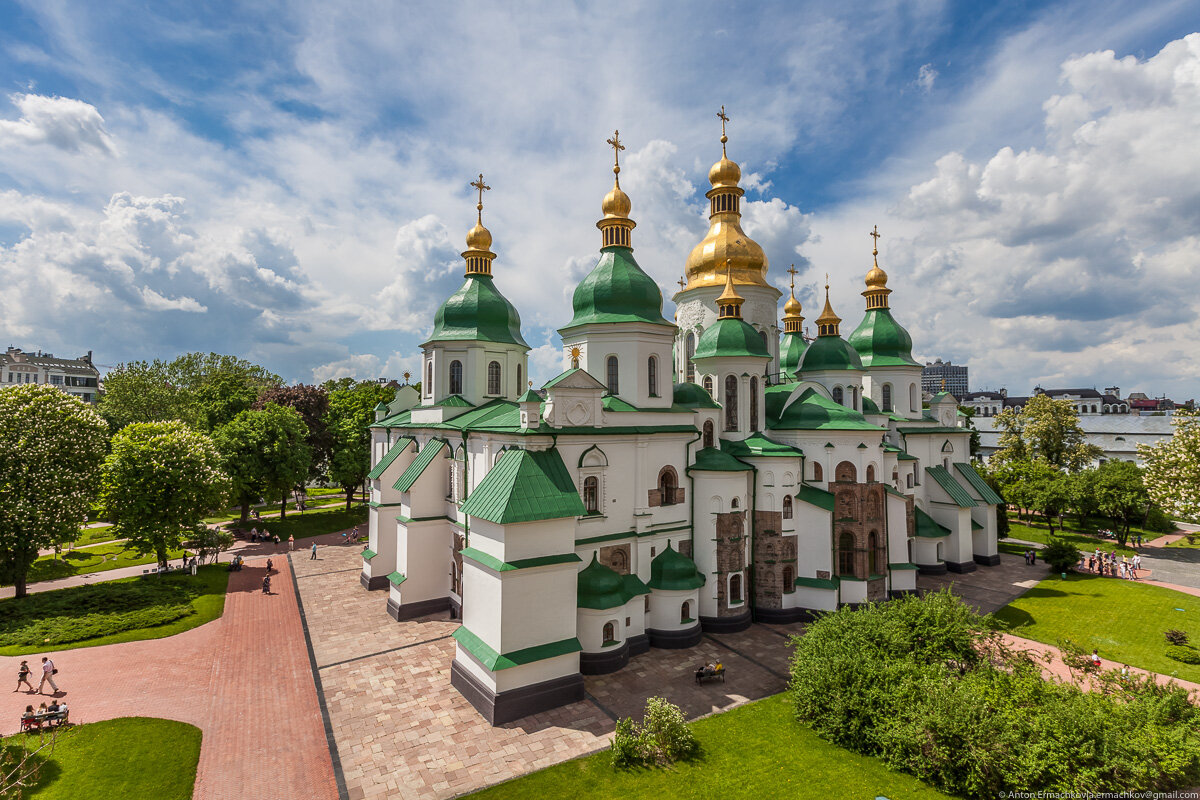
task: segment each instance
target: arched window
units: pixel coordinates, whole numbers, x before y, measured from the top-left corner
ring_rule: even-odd
[[[885,384],[882,388],[882,411],[887,412],[893,412],[892,389],[892,384]]]
[[[790,495],[783,498],[782,515],[783,519],[793,519],[793,502]]]
[[[488,394],[497,395],[501,394],[501,368],[498,361],[491,361],[488,366]]]
[[[818,482],[823,480],[823,471],[821,466],[818,462],[813,462],[813,480]]]
[[[843,404],[844,399],[843,390],[841,386],[835,386],[831,393],[833,401],[839,404]]]
[[[850,389],[850,407],[856,410],[858,409],[857,392],[857,387],[852,386]]]
[[[880,574],[878,569],[877,558],[877,534],[873,531],[868,534],[868,545],[869,575],[875,575]]]
[[[602,635],[604,644],[606,645],[616,642],[615,630],[615,626],[613,622],[609,622],[604,625]]]
[[[454,359],[449,366],[449,394],[461,394],[463,390],[462,365],[460,361]]]
[[[516,391],[518,395],[523,393],[524,389],[522,378],[522,367],[519,363],[516,368]]]
[[[913,476],[910,472],[906,476],[906,482],[907,488],[913,488],[914,483],[913,482]]]
[[[725,431],[738,431],[738,380],[734,375],[728,375],[725,380],[724,404],[725,412]]]
[[[659,474],[658,483],[658,487],[661,499],[661,505],[666,506],[675,504],[676,500],[677,478],[674,469],[670,467],[664,467]]]
[[[739,498],[735,497],[731,499],[731,510],[737,510],[740,506],[740,502]]]
[[[681,623],[691,622],[692,620],[690,612],[691,607],[690,605],[690,601],[685,601],[681,607],[680,619]]]
[[[910,385],[909,393],[910,397],[909,402],[909,410],[914,413],[921,408],[917,384],[914,383]]]
[[[875,481],[875,468],[874,464],[868,464],[866,472],[866,482],[871,483]]]
[[[711,396],[713,395],[713,380],[712,376],[705,376],[703,379],[703,387],[707,393]]]
[[[594,514],[599,513],[598,478],[594,476],[588,476],[583,483],[583,498],[585,510],[588,514]]]
[[[751,377],[750,384],[750,396],[749,400],[750,404],[750,432],[756,432],[759,428],[759,409],[757,400],[758,394],[758,381],[757,377]]]
[[[789,593],[794,590],[795,574],[795,570],[793,566],[789,565],[784,565],[782,572],[783,593]]]
[[[898,469],[894,469],[892,475],[892,481],[895,488],[899,489],[899,476]]]
[[[658,366],[657,357],[653,355],[649,357],[647,364],[647,376],[648,394],[653,397],[658,397],[657,386],[657,368]]]
[[[839,463],[835,469],[835,482],[847,482],[852,483],[857,481],[857,471],[854,465],[848,461],[844,461]]]
[[[703,447],[710,448],[714,446],[714,426],[712,420],[705,420],[703,427]]]
[[[839,538],[838,551],[838,575],[853,576],[855,572],[854,557],[854,543],[852,534],[847,532],[842,534]]]
[[[770,349],[768,345],[768,335],[767,331],[763,330],[758,331],[765,349],[770,353]]]
[[[686,339],[685,357],[686,365],[686,382],[695,382],[695,367],[692,361],[696,345],[696,334],[693,332],[689,332]]]
[[[607,388],[610,395],[617,395],[619,390],[619,381],[618,360],[616,356],[609,356],[606,361]]]
[[[735,574],[730,577],[729,586],[729,603],[734,604],[742,602],[742,579],[740,574]]]
[[[433,363],[431,359],[426,364],[424,392],[425,396],[432,396],[433,392]]]
[[[622,575],[628,574],[628,558],[624,550],[617,549],[612,552],[610,558],[610,568]]]

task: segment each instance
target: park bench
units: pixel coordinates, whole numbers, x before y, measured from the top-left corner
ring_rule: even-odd
[[[714,680],[719,679],[723,684],[725,677],[725,666],[719,663],[715,668],[711,668],[706,665],[697,669],[695,673],[695,679],[697,684],[701,684],[707,680]]]
[[[36,714],[31,718],[21,717],[20,722],[21,731],[27,731],[33,729],[41,729],[43,725],[50,727],[54,727],[64,725],[68,723],[69,710],[42,714]]]

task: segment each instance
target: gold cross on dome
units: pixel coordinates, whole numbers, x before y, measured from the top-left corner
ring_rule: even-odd
[[[868,234],[873,237],[875,241],[873,247],[873,248],[877,252],[878,240],[881,236],[878,232],[878,227],[875,225],[873,231]]]
[[[729,116],[725,113],[725,108],[723,104],[717,115],[720,120],[721,120],[722,128],[721,142],[723,147],[723,157],[725,154],[725,145],[727,141],[726,128],[726,123],[730,120]]]
[[[794,287],[794,281],[795,275],[799,274],[799,271],[795,269],[794,263],[792,263],[787,271],[791,276],[790,284],[793,289]]]
[[[619,130],[615,130],[613,137],[606,140],[606,143],[610,145],[614,150],[614,161],[615,165],[619,166],[619,152],[626,149],[619,139]]]
[[[491,190],[490,186],[484,183],[482,173],[480,173],[477,180],[468,184],[478,190],[478,195],[477,210],[481,217],[482,205],[482,193],[486,190]]]
[[[677,282],[681,289],[682,290],[686,285],[686,281],[681,275],[681,277]]]

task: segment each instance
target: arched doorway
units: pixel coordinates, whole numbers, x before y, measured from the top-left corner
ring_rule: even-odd
[[[849,461],[844,461],[839,463],[835,469],[835,482],[847,482],[852,483],[857,481],[857,471],[855,466]]]

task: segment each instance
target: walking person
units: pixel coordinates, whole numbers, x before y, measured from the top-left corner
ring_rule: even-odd
[[[41,695],[43,686],[48,682],[56,694],[59,690],[52,676],[58,672],[53,661],[47,657],[42,657],[42,666],[43,674],[37,691]]]
[[[277,553],[281,541],[278,534],[274,534],[272,539]]]
[[[23,682],[28,687],[29,693],[33,693],[35,691],[29,680],[31,673],[31,671],[26,660],[22,660],[19,667],[17,688],[14,689],[14,692],[18,691]]]
[[[289,547],[289,551],[294,551],[295,539],[293,534],[289,534],[288,541]]]
[[[264,577],[262,584],[262,594],[270,594],[271,579],[269,575]]]
[[[317,544],[314,542],[311,548],[310,560],[317,560]]]

